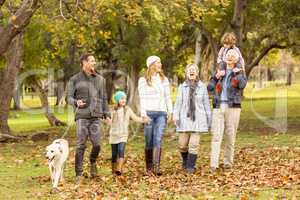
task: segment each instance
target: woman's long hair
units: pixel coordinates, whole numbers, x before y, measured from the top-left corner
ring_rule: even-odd
[[[151,65],[147,70],[145,76],[146,81],[149,86],[152,86],[152,79],[151,81],[153,74],[154,76],[155,70],[155,68],[153,66],[155,65]],[[162,81],[165,80],[166,76],[164,74],[163,70],[162,70],[159,72],[158,73]]]

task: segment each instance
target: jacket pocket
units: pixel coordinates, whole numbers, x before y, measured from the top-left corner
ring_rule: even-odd
[[[91,108],[91,116],[94,117],[101,117],[103,116],[102,101],[100,98],[93,97],[91,101],[90,110]]]
[[[241,96],[240,93],[236,92],[235,94],[234,92],[233,99],[233,103],[238,104],[240,104],[241,100]]]

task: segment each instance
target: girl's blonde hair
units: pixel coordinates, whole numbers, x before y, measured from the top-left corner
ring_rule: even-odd
[[[237,41],[235,34],[232,32],[228,33],[225,33],[224,36],[223,35],[221,42],[222,40],[222,44],[227,44],[231,46],[234,46],[236,43],[236,39]]]
[[[149,86],[152,86],[152,82],[151,81],[152,77],[155,72],[155,68],[153,67],[156,66],[152,64],[147,70],[145,76],[146,81]],[[161,71],[158,73],[162,81],[165,79],[165,76],[163,71]]]

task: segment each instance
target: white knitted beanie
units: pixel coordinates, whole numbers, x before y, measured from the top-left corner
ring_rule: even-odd
[[[149,56],[146,61],[146,64],[148,68],[157,61],[160,61],[160,58],[158,56],[152,55],[154,56]]]

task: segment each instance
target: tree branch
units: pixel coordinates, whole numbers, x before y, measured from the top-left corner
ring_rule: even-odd
[[[61,17],[65,20],[67,20],[64,15],[63,13],[62,4],[62,0],[60,0],[60,4],[59,2],[60,6],[60,13]]]
[[[253,41],[253,44],[251,50],[249,51],[249,55],[247,55],[246,60],[254,60],[255,56],[255,48],[256,50],[258,46],[266,39],[270,38],[272,36],[268,33],[264,34],[260,37],[259,37]]]
[[[201,30],[203,34],[207,39],[211,47],[214,59],[214,66],[216,66],[217,60],[218,51],[218,47],[217,43],[210,32],[205,28],[203,24],[201,26]]]
[[[6,0],[0,0],[0,9],[2,7]]]
[[[87,23],[83,23],[79,21],[77,17],[76,17],[72,14],[72,10],[70,6],[71,4],[72,3],[68,3],[63,0],[62,1],[62,2],[65,6],[68,13],[68,16],[66,17],[68,17],[81,26],[89,27],[88,26],[88,24]],[[77,0],[76,6],[75,4],[76,8],[80,8],[81,7],[78,1]],[[86,12],[91,12],[88,10],[86,10]],[[67,19],[69,18],[65,18]]]
[[[16,35],[23,31],[23,30],[29,23],[31,18],[34,13],[39,7],[39,0],[24,0],[21,6],[10,18],[8,25],[5,27],[0,27],[0,57],[5,52],[6,52],[11,42]]]
[[[254,59],[252,63],[247,66],[246,67],[246,73],[248,77],[250,73],[254,67],[258,65],[263,58],[273,49],[284,49],[295,45],[296,44],[288,45],[280,45],[276,43],[271,43],[270,45],[265,47],[266,48],[263,48],[259,55]]]

